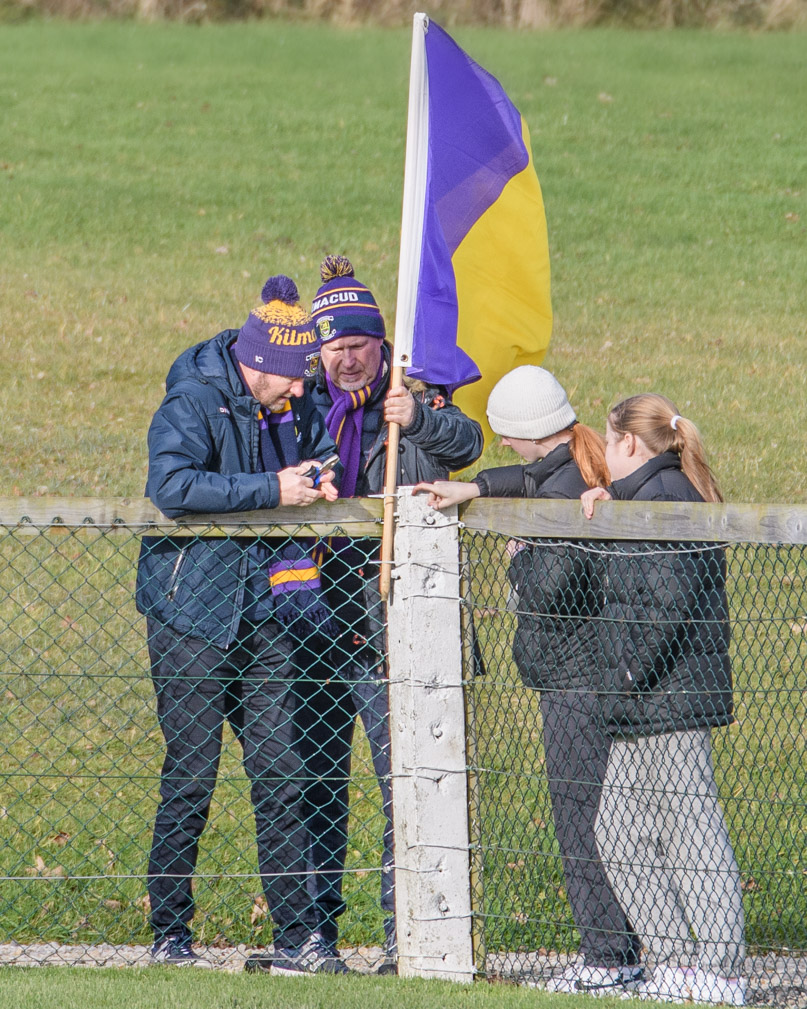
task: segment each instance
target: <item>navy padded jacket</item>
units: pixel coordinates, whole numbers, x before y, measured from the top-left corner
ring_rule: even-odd
[[[151,423],[148,436],[149,464],[146,495],[158,509],[171,518],[196,513],[227,513],[276,508],[280,500],[278,475],[260,471],[258,402],[246,392],[228,350],[239,331],[227,330],[185,351],[170,368],[166,383],[166,394]],[[226,538],[143,537],[138,568],[136,598],[138,610],[181,632],[227,648],[236,638],[243,606],[249,541]],[[323,459],[336,450],[320,415],[307,395],[291,400],[300,458]]]

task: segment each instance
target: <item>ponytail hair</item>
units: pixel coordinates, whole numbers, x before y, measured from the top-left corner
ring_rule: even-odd
[[[664,396],[654,393],[646,393],[630,397],[617,404],[609,414],[608,423],[617,434],[630,433],[640,438],[654,454],[674,452],[680,456],[682,470],[704,500],[708,502],[723,502],[723,497],[715,477],[707,462],[704,448],[699,431],[693,422],[681,416],[675,404]]]
[[[601,434],[590,427],[580,423],[575,423],[571,429],[571,440],[569,444],[569,449],[583,479],[588,487],[607,487],[610,482],[610,476],[605,459],[605,442]]]

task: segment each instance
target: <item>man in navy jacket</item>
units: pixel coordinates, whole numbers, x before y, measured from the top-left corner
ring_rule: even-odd
[[[216,779],[224,721],[228,721],[241,745],[255,813],[259,871],[274,926],[274,973],[345,973],[345,964],[323,944],[305,879],[307,835],[302,813],[300,770],[293,720],[297,697],[296,683],[312,663],[319,635],[331,635],[330,613],[320,591],[319,570],[310,555],[310,545],[298,539],[175,537],[143,538],[137,578],[137,606],[147,616],[148,642],[159,720],[167,744],[148,873],[155,963],[210,966],[191,946],[194,905],[191,881]],[[239,512],[283,506],[305,506],[321,498],[333,501],[338,494],[330,472],[315,480],[305,472],[334,451],[334,444],[302,384],[317,367],[320,343],[311,318],[299,304],[296,286],[288,277],[271,277],[262,291],[263,304],[252,312],[240,330],[227,330],[183,353],[169,370],[165,397],[150,425],[147,495],[165,515]]]

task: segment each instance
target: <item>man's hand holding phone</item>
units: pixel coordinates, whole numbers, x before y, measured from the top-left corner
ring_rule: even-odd
[[[319,490],[324,498],[329,501],[335,501],[338,497],[338,489],[334,482],[334,468],[340,461],[338,454],[333,454],[321,462],[317,460],[309,460],[299,464],[303,476],[312,480],[313,487]]]

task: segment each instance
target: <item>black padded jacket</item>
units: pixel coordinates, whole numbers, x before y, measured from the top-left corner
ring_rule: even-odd
[[[591,551],[587,543],[552,540],[538,540],[531,542],[513,557],[508,573],[517,607],[518,621],[513,644],[513,656],[522,679],[526,685],[543,690],[589,688],[593,685],[592,676],[593,658],[597,643],[592,624],[603,596],[596,580],[599,569],[593,566]],[[482,471],[475,479],[482,496],[577,500],[587,487],[567,445],[563,443],[538,462]]]
[[[326,595],[343,628],[335,647],[331,664],[336,670],[360,656],[374,663],[385,651],[386,610],[378,591],[378,539],[339,539],[331,541],[331,548],[322,569]],[[462,469],[474,462],[483,451],[482,427],[453,404],[447,389],[419,382],[407,383],[415,401],[415,413],[412,423],[400,431],[397,486],[448,479],[450,472]],[[384,343],[383,354],[388,376],[364,407],[361,446],[362,460],[358,475],[355,497],[383,493],[386,461],[387,427],[383,417],[383,406],[389,387],[391,356],[390,346]],[[306,391],[323,421],[333,405],[321,365],[320,374],[306,383]]]
[[[601,659],[597,664],[603,710],[610,733],[616,737],[653,735],[666,732],[726,725],[733,720],[725,552],[723,546],[700,543],[621,542],[607,545],[600,556],[600,577],[605,593],[599,632]],[[679,456],[666,452],[650,460],[632,475],[614,482],[610,490],[615,500],[702,502],[702,498],[682,471]]]

